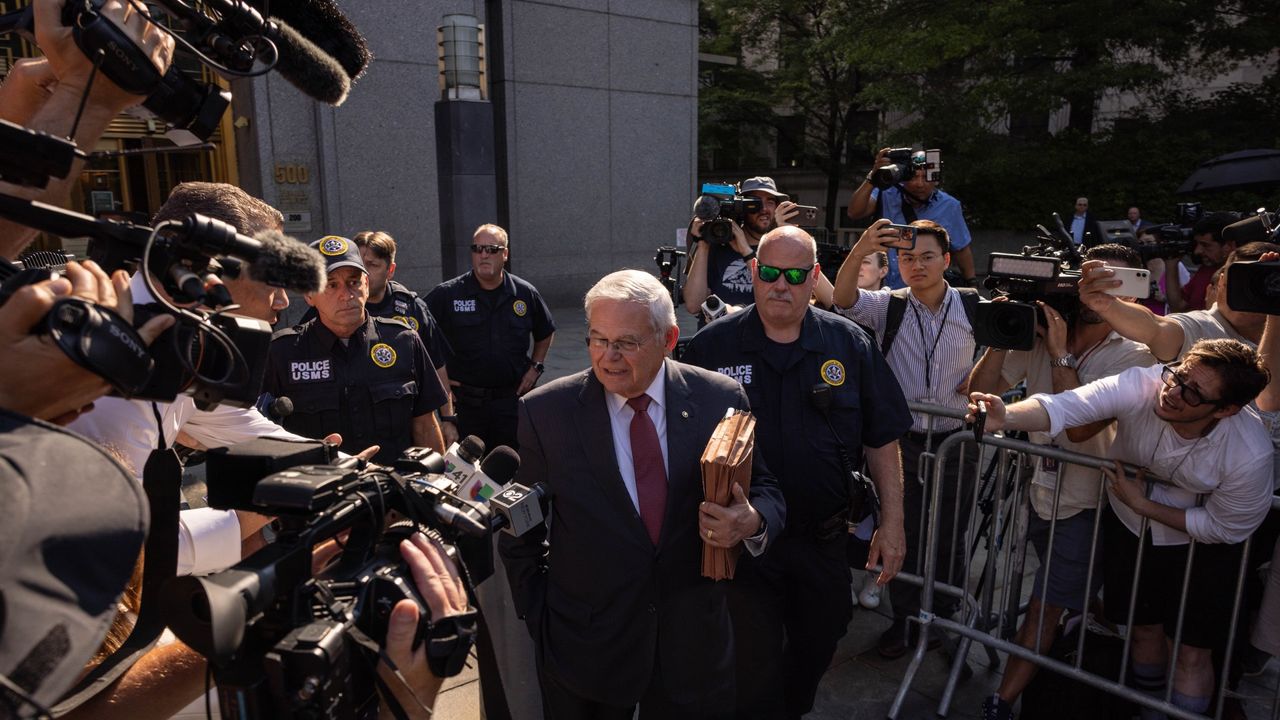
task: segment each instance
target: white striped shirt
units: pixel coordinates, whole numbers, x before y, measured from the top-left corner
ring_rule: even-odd
[[[975,342],[972,328],[964,309],[961,294],[954,288],[948,287],[944,300],[936,313],[911,295],[895,339],[886,359],[908,401],[926,402],[960,410],[967,409],[967,397],[955,390],[964,384],[973,365]],[[875,331],[877,346],[882,345],[892,290],[865,291],[859,288],[859,297],[852,309],[837,308],[840,314]],[[961,427],[962,420],[936,417],[933,421],[934,431],[949,431]],[[930,416],[914,413],[912,431],[924,432],[928,429]]]

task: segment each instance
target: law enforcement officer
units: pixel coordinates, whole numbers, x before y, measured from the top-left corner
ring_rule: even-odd
[[[446,362],[449,354],[448,342],[426,306],[424,299],[395,279],[397,246],[393,237],[383,231],[364,231],[355,235],[351,240],[358,248],[369,279],[369,298],[366,304],[366,312],[372,316],[401,320],[419,333],[444,388],[450,387]],[[446,443],[452,443],[458,439],[451,398],[447,399],[445,405],[440,408],[440,423]],[[315,310],[311,307],[299,322],[305,322],[315,317]]]
[[[288,396],[295,410],[282,421],[287,429],[305,436],[319,438],[336,431],[342,434],[344,451],[356,453],[373,443],[381,446],[374,462],[390,462],[409,446],[426,446],[443,452],[445,446],[434,411],[445,403],[446,396],[418,334],[402,321],[373,317],[364,310],[369,291],[367,275],[357,248],[347,239],[331,235],[313,244],[325,258],[328,276],[323,291],[305,296],[305,301],[317,311],[316,319],[276,333],[271,344],[264,391],[276,396]]]
[[[555,328],[550,311],[532,284],[504,270],[510,244],[506,230],[488,223],[475,230],[471,247],[472,270],[440,284],[426,296],[427,307],[445,334],[452,351],[449,364],[458,422],[458,436],[477,435],[491,448],[501,444],[516,447],[516,399],[533,388],[543,371],[543,364],[552,342]]]
[[[849,470],[859,468],[864,451],[881,499],[880,525],[871,542],[869,566],[882,561],[884,569],[876,581],[883,585],[899,571],[905,552],[902,506],[902,471],[897,439],[912,425],[906,402],[887,364],[868,336],[848,319],[811,308],[809,301],[819,272],[814,239],[798,227],[781,227],[764,235],[752,265],[755,304],[708,325],[693,338],[682,360],[732,376],[743,384],[757,419],[756,448],[777,476],[789,510],[784,534],[758,559],[742,555],[731,591],[738,657],[739,716],[798,717],[811,709],[816,689],[853,614],[845,547]]]

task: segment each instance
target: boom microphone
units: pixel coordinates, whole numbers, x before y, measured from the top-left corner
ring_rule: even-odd
[[[304,293],[317,292],[324,286],[325,278],[324,260],[318,252],[296,239],[274,230],[266,230],[253,237],[262,245],[257,257],[251,260],[250,273],[252,279],[277,287]]]
[[[334,106],[342,105],[350,90],[351,78],[335,59],[284,22],[273,18],[264,27],[265,35],[277,45],[278,59],[275,68],[285,79],[308,96]]]
[[[1226,226],[1222,232],[1223,242],[1232,242],[1238,247],[1250,242],[1263,241],[1274,242],[1275,231],[1279,217],[1274,213],[1261,212],[1257,214]]]
[[[365,39],[360,32],[338,8],[332,0],[250,0],[250,4],[260,11],[269,10],[276,19],[285,22],[338,62],[352,82],[363,74],[372,58]]]

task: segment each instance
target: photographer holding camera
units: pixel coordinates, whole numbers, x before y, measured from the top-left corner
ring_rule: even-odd
[[[1086,593],[1091,537],[1098,505],[1097,471],[1070,464],[1061,470],[1062,488],[1058,501],[1051,562],[1047,556],[1055,504],[1055,490],[1059,476],[1057,463],[1043,457],[1033,470],[1030,495],[1032,509],[1027,534],[1040,559],[1041,569],[1033,584],[1031,603],[1015,639],[1024,648],[1047,651],[1054,641],[1062,614],[1068,609],[1081,613],[1093,592]],[[998,394],[1026,379],[1028,394],[1063,392],[1135,367],[1147,367],[1157,362],[1145,346],[1120,336],[1095,311],[1080,307],[1070,325],[1053,306],[1040,302],[1047,325],[1038,325],[1036,342],[1032,351],[1014,351],[993,347],[988,348],[969,376],[969,391]],[[1105,458],[1115,437],[1115,425],[1105,422],[1070,428],[1056,437],[1040,432],[1031,433],[1030,441]],[[997,694],[986,699],[982,716],[1006,720],[1011,717],[1012,706],[1038,669],[1035,665],[1011,654]],[[1090,247],[1084,258],[1118,266],[1141,268],[1141,259],[1134,250],[1114,243]],[[1044,625],[1035,625],[1044,605]],[[1094,592],[1100,584],[1095,574]]]
[[[950,237],[952,261],[958,269],[965,285],[976,288],[977,282],[971,245],[972,238],[964,218],[960,201],[938,188],[938,182],[928,179],[927,156],[925,151],[917,150],[883,148],[877,154],[872,169],[852,194],[847,211],[848,218],[856,221],[873,216],[888,219],[896,224],[909,224],[917,220],[931,220],[943,227]],[[889,250],[889,273],[885,283],[888,288],[897,289],[907,286],[898,268],[896,250]],[[876,174],[896,163],[900,171],[900,179],[882,189]],[[891,157],[891,153],[908,157]]]
[[[1203,217],[1192,226],[1191,233],[1194,244],[1194,254],[1201,264],[1185,285],[1178,276],[1178,259],[1182,256],[1165,257],[1165,293],[1169,313],[1179,313],[1191,311],[1204,310],[1213,304],[1213,298],[1207,297],[1207,292],[1214,276],[1236,249],[1236,243],[1223,237],[1225,227],[1240,220],[1239,214],[1232,212],[1216,212]]]
[[[760,207],[747,210],[742,224],[729,220],[733,239],[728,243],[718,243],[702,238],[704,220],[693,218],[688,235],[692,238],[686,281],[683,287],[684,305],[690,314],[700,316],[702,312],[701,306],[709,295],[715,295],[734,309],[753,303],[752,280],[749,263],[762,236],[775,226],[774,214],[779,202],[787,200],[788,196],[779,192],[773,179],[769,177],[754,177],[741,182],[738,190],[739,194],[760,199]]]

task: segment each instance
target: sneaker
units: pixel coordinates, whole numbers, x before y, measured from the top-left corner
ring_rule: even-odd
[[[863,588],[857,596],[857,601],[863,608],[870,609],[875,609],[880,605],[882,592],[882,587],[875,582],[875,576],[868,576]]]
[[[998,694],[994,694],[983,701],[981,716],[982,720],[1012,720],[1013,716],[1013,710],[1011,705],[1003,700]]]

